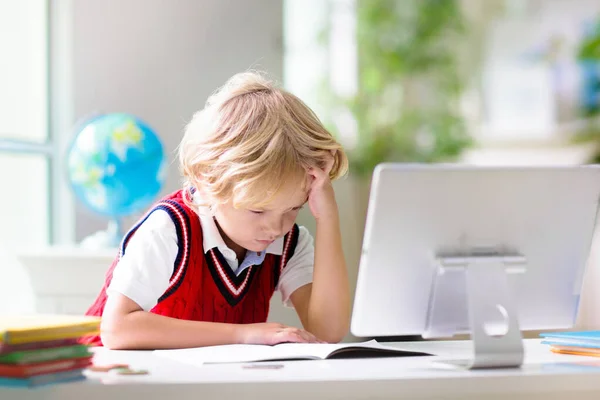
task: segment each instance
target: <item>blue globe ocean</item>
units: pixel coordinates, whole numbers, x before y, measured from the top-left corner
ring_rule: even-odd
[[[76,196],[83,204],[96,213],[115,219],[138,213],[150,205],[158,195],[165,181],[166,163],[163,146],[159,138],[149,126],[134,116],[122,113],[99,115],[89,121],[77,132],[69,151],[67,160],[69,181]]]

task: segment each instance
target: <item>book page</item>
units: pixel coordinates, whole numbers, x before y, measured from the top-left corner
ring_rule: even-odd
[[[385,348],[374,340],[370,340],[372,341],[357,343],[322,344],[304,343],[287,343],[274,346],[277,356],[284,358],[302,358],[302,356],[318,359],[326,359],[331,354],[337,350],[348,348],[353,348],[357,347],[364,348],[375,348],[380,349]]]
[[[259,361],[273,357],[273,347],[264,345],[242,345],[237,344],[233,345],[212,346],[193,348],[170,350],[155,350],[153,354],[186,364],[191,365],[200,366],[206,363],[233,363]]]
[[[281,344],[273,346],[259,345],[229,345],[173,350],[157,350],[153,353],[159,356],[165,357],[185,364],[199,366],[210,363],[244,363],[248,362],[305,359],[324,359],[335,350],[352,347],[373,348],[395,350],[394,348],[383,346],[373,340],[368,342],[358,343],[328,344],[290,343]]]

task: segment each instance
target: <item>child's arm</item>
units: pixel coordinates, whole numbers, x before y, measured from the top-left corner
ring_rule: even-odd
[[[350,299],[347,270],[342,249],[338,210],[333,189],[329,177],[329,173],[333,164],[333,157],[323,170],[310,170],[313,179],[309,195],[309,205],[312,213],[316,220],[315,257],[313,279],[313,283],[300,288],[293,293],[290,298],[305,328],[319,339],[331,342],[337,342],[343,339],[349,329],[350,315]]]
[[[124,295],[116,293],[109,296],[105,308],[101,326],[101,338],[105,347],[113,349],[157,349],[182,348],[239,343],[252,344],[264,344],[271,345],[283,342],[312,342],[316,341],[315,337],[309,333],[295,328],[273,323],[239,325],[233,324],[182,320],[163,316],[143,311],[139,305]]]

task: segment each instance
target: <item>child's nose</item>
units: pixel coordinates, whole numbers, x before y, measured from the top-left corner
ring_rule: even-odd
[[[273,219],[269,224],[267,230],[269,237],[269,238],[274,239],[278,237],[282,234],[283,230],[283,223],[284,223],[283,219],[279,218],[275,219]]]

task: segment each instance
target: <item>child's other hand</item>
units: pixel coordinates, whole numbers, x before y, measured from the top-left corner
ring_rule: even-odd
[[[333,152],[327,158],[323,169],[315,168],[308,170],[310,188],[309,190],[308,201],[310,209],[316,220],[325,217],[337,216],[337,207],[333,187],[329,175],[333,167],[334,161]]]
[[[258,323],[254,324],[239,325],[239,343],[246,344],[251,344],[274,345],[287,342],[300,343],[322,343],[315,336],[308,332],[297,328],[291,327],[276,323]]]

